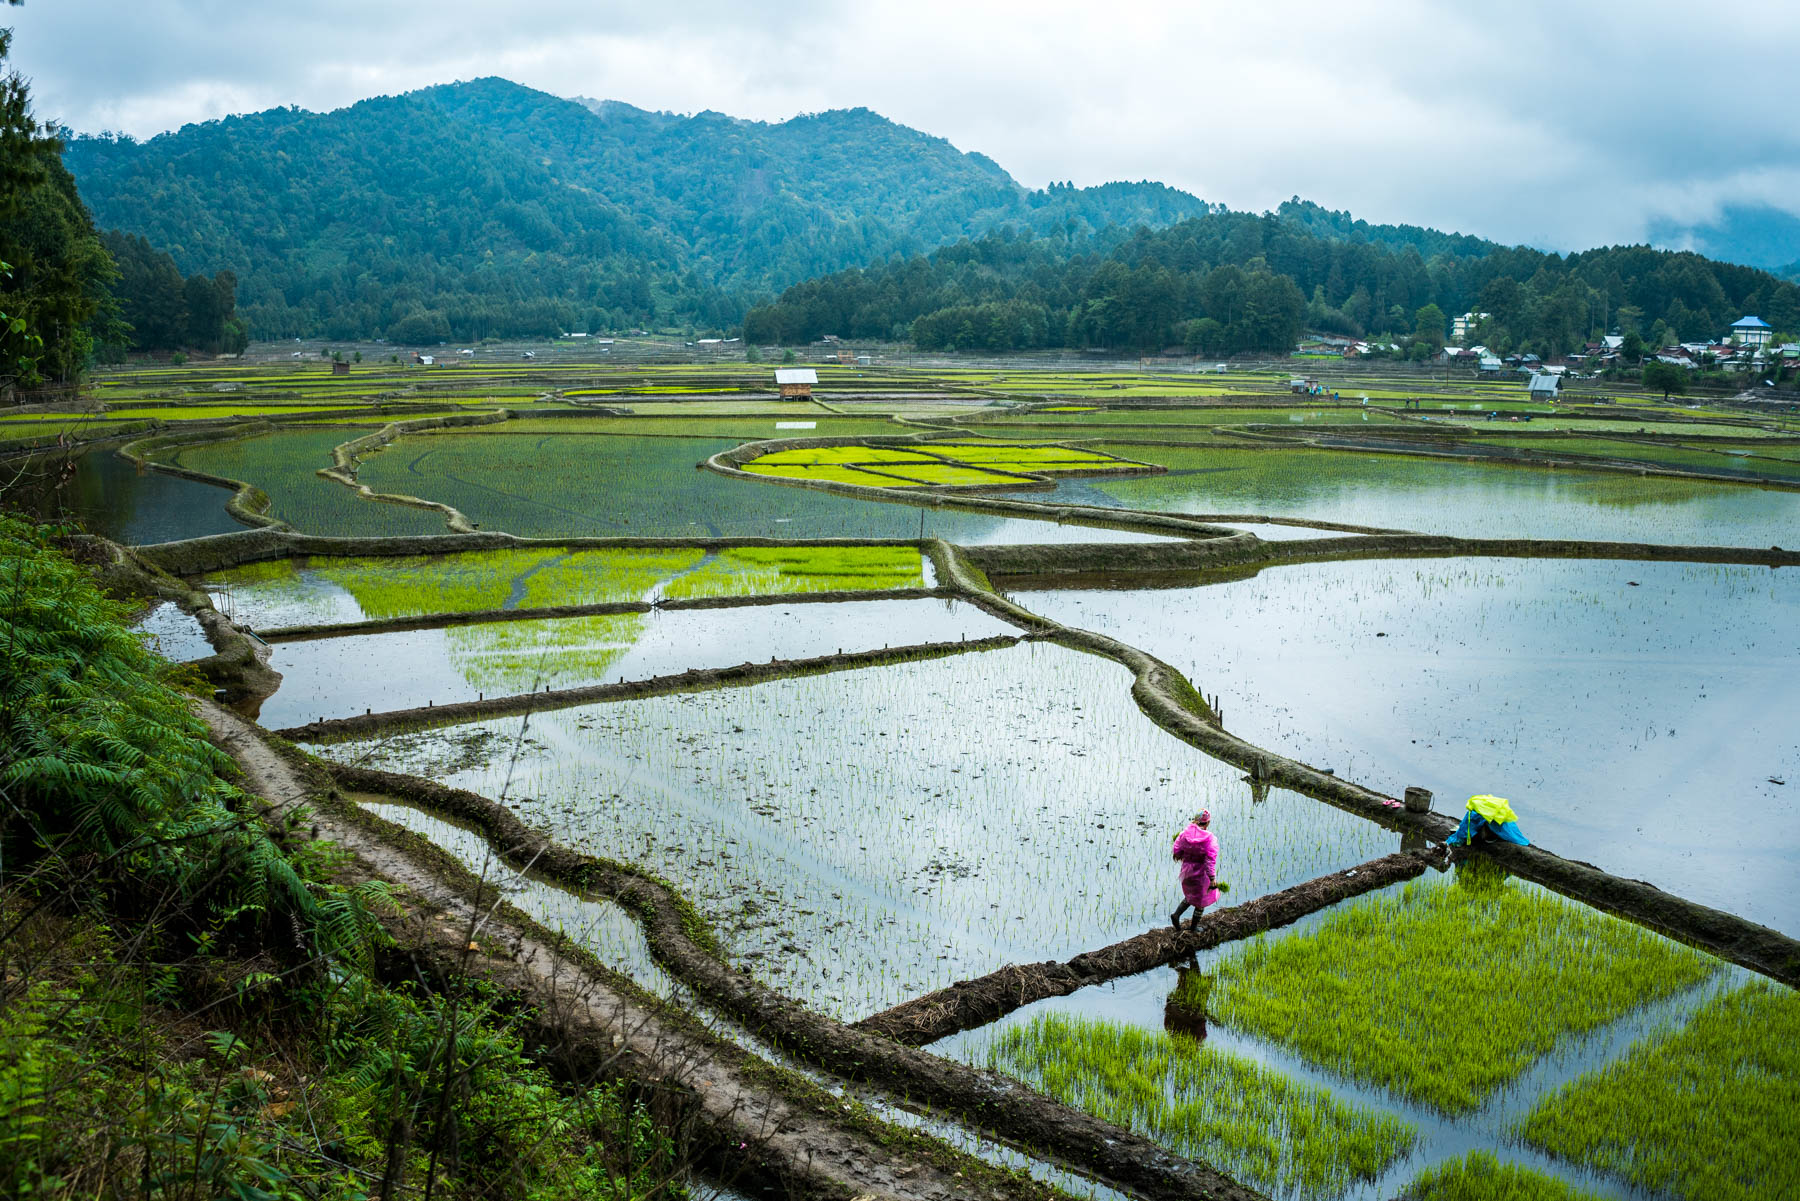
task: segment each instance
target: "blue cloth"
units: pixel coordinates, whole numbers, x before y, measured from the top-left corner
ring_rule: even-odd
[[[1447,841],[1451,845],[1470,845],[1484,829],[1500,840],[1522,846],[1530,845],[1516,822],[1494,823],[1477,813],[1470,811],[1465,813],[1457,829]]]

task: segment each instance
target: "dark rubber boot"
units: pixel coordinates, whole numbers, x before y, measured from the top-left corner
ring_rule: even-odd
[[[1170,918],[1171,924],[1174,930],[1179,933],[1182,928],[1179,909],[1175,912],[1170,914]]]

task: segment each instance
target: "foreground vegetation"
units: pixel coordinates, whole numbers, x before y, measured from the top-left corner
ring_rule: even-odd
[[[8,877],[0,901],[0,1193],[7,1195],[361,1199],[435,1189],[445,1196],[647,1198],[683,1195],[681,1163],[644,1108],[604,1079],[564,1088],[531,1060],[492,996],[453,981],[435,994],[383,986],[369,972],[383,939],[375,915],[395,904],[383,886],[334,883],[335,854],[289,830],[303,814],[268,829],[252,801],[227,781],[229,761],[208,742],[177,677],[127,629],[125,605],[102,597],[88,575],[48,533],[0,518],[0,785],[6,799],[0,830]]]
[[[1568,1159],[1617,1174],[1643,1188],[1700,1201],[1738,1201],[1800,1194],[1800,1020],[1800,993],[1760,981],[1708,1003],[1679,1032],[1666,1032],[1635,1047],[1626,1058],[1582,1077],[1540,1101],[1520,1125],[1519,1133],[1529,1142]]]
[[[1395,894],[1375,896],[1338,909],[1304,936],[1253,940],[1219,966],[1212,1012],[1226,1023],[1287,1045],[1318,1064],[1454,1114],[1472,1110],[1567,1034],[1596,1029],[1648,1002],[1697,984],[1714,969],[1707,958],[1624,922],[1513,882],[1476,860],[1460,867],[1453,882],[1438,886],[1414,882]]]

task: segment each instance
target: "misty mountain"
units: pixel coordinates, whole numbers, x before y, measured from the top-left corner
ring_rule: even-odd
[[[1649,240],[1658,245],[1690,249],[1714,259],[1761,268],[1800,281],[1800,216],[1767,205],[1726,206],[1715,220],[1693,226],[1664,221],[1654,225]]]

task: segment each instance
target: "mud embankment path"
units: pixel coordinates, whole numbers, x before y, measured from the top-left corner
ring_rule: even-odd
[[[514,1000],[529,1043],[552,1070],[567,1080],[590,1081],[600,1075],[627,1079],[656,1098],[660,1113],[679,1113],[722,1175],[784,1197],[910,1201],[938,1201],[975,1195],[1049,1201],[1055,1194],[1038,1182],[982,1167],[966,1157],[927,1155],[913,1139],[885,1137],[852,1125],[834,1099],[785,1094],[768,1067],[733,1045],[707,1035],[692,1019],[611,982],[559,947],[557,938],[502,913],[491,892],[485,898],[459,888],[450,871],[379,836],[373,822],[360,823],[317,802],[329,781],[310,782],[305,768],[265,742],[255,726],[211,703],[200,705],[215,740],[241,766],[245,786],[281,812],[308,805],[314,832],[354,854],[345,876],[388,880],[402,891],[403,915],[382,920],[398,945],[390,960],[429,988],[446,979],[485,979]],[[1254,1193],[1191,1193],[1162,1195],[1248,1197]]]
[[[985,1025],[1034,1002],[1179,961],[1188,955],[1284,926],[1336,903],[1421,875],[1432,862],[1422,853],[1398,852],[1341,871],[1337,871],[1208,915],[1190,932],[1163,927],[1072,958],[1068,962],[1015,965],[917,997],[856,1022],[856,1027],[913,1046],[924,1046],[961,1031]]]

